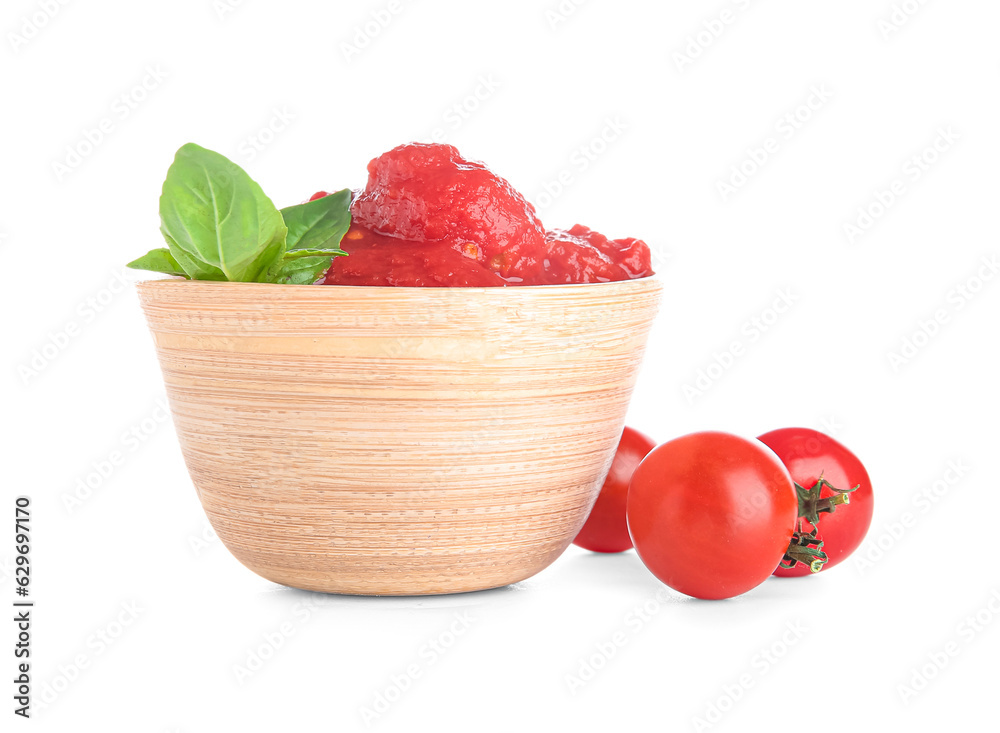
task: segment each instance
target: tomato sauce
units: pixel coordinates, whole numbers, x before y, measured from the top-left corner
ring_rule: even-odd
[[[531,205],[512,186],[481,163],[464,159],[452,145],[407,143],[369,162],[367,186],[355,195],[351,208],[352,224],[340,245],[350,256],[334,258],[324,284],[394,286],[472,287],[607,282],[653,275],[648,245],[633,238],[612,240],[579,224],[568,230],[545,230]]]

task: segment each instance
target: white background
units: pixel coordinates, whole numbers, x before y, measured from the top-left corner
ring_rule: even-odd
[[[876,722],[907,730],[945,730],[993,719],[1000,601],[994,546],[998,281],[981,259],[996,256],[1000,107],[997,102],[1000,6],[986,0],[903,2],[894,26],[891,0],[707,2],[469,2],[434,0],[387,2],[241,2],[224,14],[212,0],[148,3],[7,1],[1,15],[0,258],[2,262],[4,511],[13,513],[13,495],[33,497],[34,702],[53,701],[21,727],[50,731],[356,730],[380,693],[394,699],[372,730],[697,730],[701,718],[716,731],[870,729]],[[585,223],[611,236],[642,236],[656,250],[666,291],[628,422],[661,440],[706,427],[754,435],[781,426],[806,425],[830,432],[860,455],[873,477],[878,508],[863,556],[814,579],[774,580],[731,602],[701,603],[664,590],[633,554],[597,556],[572,548],[549,569],[516,587],[444,598],[374,599],[327,596],[278,587],[245,570],[208,531],[169,422],[156,421],[161,378],[134,291],[118,285],[123,263],[159,245],[156,201],[175,148],[190,140],[230,155],[283,207],[320,190],[363,185],[367,160],[404,141],[429,138],[437,128],[467,156],[484,160],[533,200],[549,227]],[[3,624],[4,731],[12,726],[13,623]],[[896,180],[904,192],[852,237],[844,230]],[[765,144],[774,152],[728,197],[718,187]],[[13,599],[11,521],[0,543],[3,604]],[[246,153],[276,112],[293,119],[260,150]],[[574,691],[568,681],[588,659],[602,668]],[[234,669],[258,653],[271,658],[242,681]],[[710,367],[734,343],[743,349],[727,368]],[[401,693],[393,680],[411,665],[420,673]],[[795,302],[780,315],[767,310],[781,291]],[[123,459],[105,478],[95,473],[115,450]],[[610,122],[625,128],[608,144],[596,142]],[[626,643],[601,659],[615,633]],[[573,182],[552,195],[563,170]],[[946,644],[958,652],[938,670]],[[375,13],[390,22],[364,29]]]

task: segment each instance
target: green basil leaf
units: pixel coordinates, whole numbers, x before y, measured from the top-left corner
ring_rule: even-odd
[[[133,269],[150,271],[168,274],[178,276],[188,277],[187,273],[181,267],[171,254],[167,248],[154,249],[141,257],[127,264],[126,266]]]
[[[189,255],[174,242],[161,228],[161,232],[170,246],[170,252],[178,263],[191,279],[217,281],[224,281],[228,279],[226,275],[221,269],[209,265]]]
[[[167,174],[160,200],[161,230],[169,245],[171,254],[187,275],[195,279],[254,281],[283,258],[287,229],[280,213],[254,180],[240,167],[220,154],[190,143],[180,148]]]
[[[284,255],[284,261],[295,258],[318,256],[325,256],[329,257],[336,256],[347,256],[347,253],[338,248],[332,249],[327,248],[317,249],[297,249],[286,251]]]
[[[271,273],[268,282],[288,284],[312,284],[324,276],[332,264],[332,258],[328,255],[316,257],[295,257],[285,259],[279,268]]]
[[[324,250],[329,249],[342,252],[338,246],[351,225],[350,207],[352,196],[351,189],[345,189],[319,199],[302,204],[281,209],[281,214],[288,229],[287,240],[287,250],[308,249]]]

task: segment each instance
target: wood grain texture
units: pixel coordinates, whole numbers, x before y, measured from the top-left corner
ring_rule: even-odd
[[[522,580],[542,570],[564,551],[586,519],[613,456],[662,287],[655,277],[641,280],[584,285],[498,288],[390,288],[282,285],[155,280],[138,283],[138,292],[155,342],[184,459],[211,524],[228,549],[247,567],[271,581],[298,588],[348,594],[417,595],[488,589]]]

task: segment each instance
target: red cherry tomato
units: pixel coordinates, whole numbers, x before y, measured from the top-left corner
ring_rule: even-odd
[[[628,492],[627,513],[629,530],[638,555],[651,572],[674,590],[702,599],[721,599],[735,596],[754,588],[770,576],[784,555],[791,540],[797,516],[797,497],[791,478],[777,456],[760,442],[721,432],[698,432],[673,440],[654,448],[634,472]]]
[[[626,505],[628,486],[634,471],[641,461],[657,445],[651,438],[629,427],[625,427],[612,463],[599,495],[586,522],[574,540],[574,544],[591,551],[609,553],[621,552],[632,548],[626,517]]]
[[[828,560],[821,569],[829,569],[844,560],[862,543],[871,523],[874,505],[871,481],[862,463],[851,451],[829,436],[809,428],[785,428],[766,433],[758,439],[775,451],[801,489],[800,511],[801,523],[800,534],[815,532],[815,541],[822,541],[822,549]],[[789,558],[773,572],[779,576],[799,576],[812,574],[810,565],[804,562],[796,562],[793,567],[786,568]],[[818,506],[809,506],[813,500],[818,500]],[[810,515],[816,523],[808,521]]]

